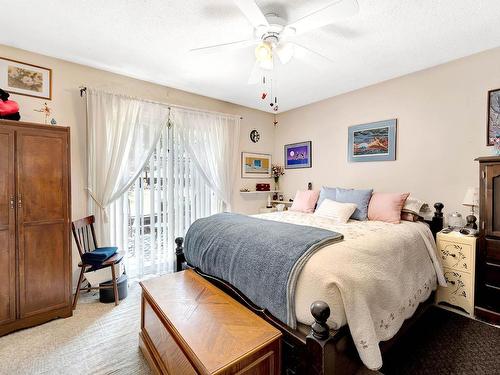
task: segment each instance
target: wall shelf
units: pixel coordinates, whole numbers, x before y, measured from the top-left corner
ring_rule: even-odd
[[[240,194],[266,194],[275,193],[279,193],[282,191],[271,190],[269,191],[240,191]]]
[[[279,204],[292,205],[293,202],[286,201],[272,200],[271,199],[271,203],[274,204]]]

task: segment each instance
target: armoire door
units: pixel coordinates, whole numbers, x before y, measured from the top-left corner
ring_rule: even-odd
[[[69,282],[70,278],[69,231],[69,213],[68,144],[67,133],[47,130],[24,130],[17,131],[16,141],[17,169],[17,206],[18,218],[20,313],[21,318],[68,306],[71,294]]]
[[[15,189],[14,185],[15,181],[14,176],[14,131],[4,128],[0,128],[0,324],[7,323],[16,319],[16,258],[15,235]]]
[[[485,217],[485,232],[486,236],[500,237],[500,164],[485,165],[485,180],[486,188],[484,192],[486,196],[484,201],[485,205],[484,209]]]

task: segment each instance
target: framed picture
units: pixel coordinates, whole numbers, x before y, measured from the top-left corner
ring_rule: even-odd
[[[289,169],[308,168],[312,167],[312,143],[310,140],[305,142],[290,144],[284,146],[284,151],[285,169]]]
[[[348,162],[354,162],[385,161],[392,161],[396,159],[396,131],[397,119],[388,120],[353,126],[349,127],[348,132]]]
[[[495,138],[500,137],[500,89],[488,91],[488,115],[487,138],[487,146],[493,146]]]
[[[0,88],[1,88],[10,93],[34,97],[44,99],[51,100],[52,90],[52,70],[47,68],[42,67],[0,57]]]
[[[241,174],[242,178],[271,178],[271,154],[262,154],[256,153],[242,152],[241,163]]]

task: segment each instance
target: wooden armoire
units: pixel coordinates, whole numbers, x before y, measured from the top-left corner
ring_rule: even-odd
[[[67,317],[72,315],[71,302],[71,282],[70,197],[70,135],[69,128],[20,122],[0,120],[0,336],[18,329],[29,327],[59,317]]]
[[[475,159],[480,163],[480,190],[479,194],[480,206],[480,211],[479,215],[480,223],[479,227],[480,231],[479,250],[476,259],[476,286],[475,290],[476,298],[475,315],[480,318],[495,324],[500,324],[500,156],[495,156],[491,157],[483,157]]]

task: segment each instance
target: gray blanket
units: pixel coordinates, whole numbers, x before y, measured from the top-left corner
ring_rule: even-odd
[[[319,249],[343,238],[341,234],[323,229],[279,222],[230,213],[222,213],[195,221],[189,229],[185,237],[185,256],[188,263],[206,273],[226,281],[238,289],[255,304],[270,311],[273,315],[291,327],[296,329],[296,320],[294,308],[295,287],[299,274],[307,260]]]

